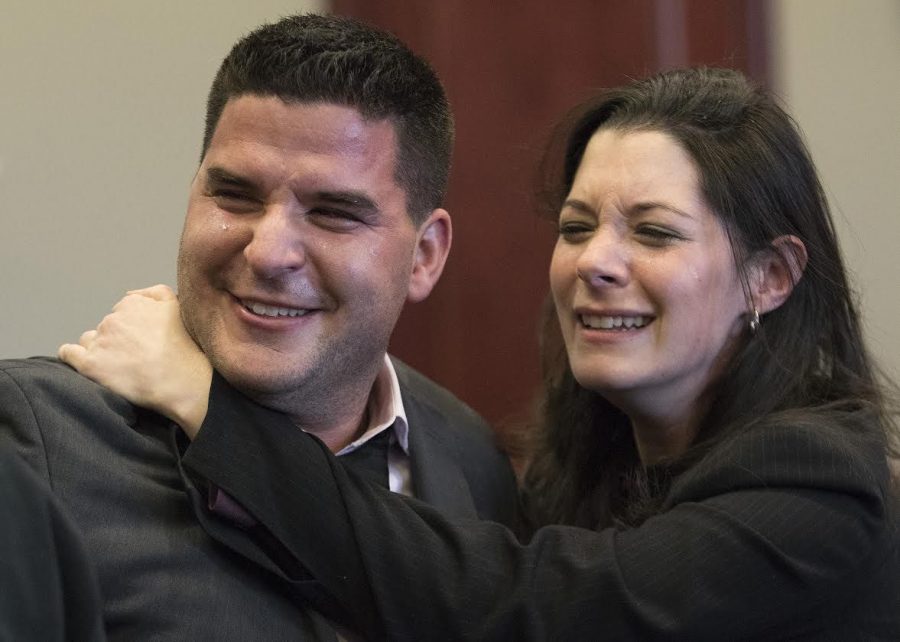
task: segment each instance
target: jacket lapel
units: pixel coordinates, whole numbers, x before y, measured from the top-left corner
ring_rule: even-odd
[[[409,441],[410,469],[414,494],[416,498],[431,504],[450,517],[461,518],[476,518],[477,514],[468,483],[458,463],[461,454],[452,428],[447,424],[447,420],[424,399],[408,386],[406,378],[398,371],[404,406],[409,424]]]

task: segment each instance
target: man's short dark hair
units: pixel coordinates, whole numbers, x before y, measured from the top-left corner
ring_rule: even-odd
[[[286,102],[326,102],[354,107],[365,118],[375,120],[389,119],[394,125],[398,141],[396,179],[407,195],[407,209],[417,224],[442,203],[447,182],[453,138],[453,119],[444,90],[431,66],[392,35],[355,20],[344,17],[307,14],[287,17],[275,23],[261,26],[237,42],[219,68],[208,96],[203,156],[207,150],[227,100],[243,95],[276,96]]]

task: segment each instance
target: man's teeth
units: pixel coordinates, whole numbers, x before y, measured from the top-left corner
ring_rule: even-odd
[[[305,309],[300,309],[272,306],[250,301],[242,301],[243,305],[249,310],[258,315],[272,317],[292,317],[303,316],[309,312]]]
[[[584,326],[594,329],[625,329],[640,328],[645,326],[651,321],[651,317],[639,316],[610,316],[588,315],[580,315],[581,322]]]

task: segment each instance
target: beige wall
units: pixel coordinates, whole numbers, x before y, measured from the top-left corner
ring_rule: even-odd
[[[254,26],[290,13],[321,8],[325,0],[159,0],[139,3],[114,0],[52,1],[0,0],[0,291],[4,305],[0,320],[0,357],[53,353],[60,342],[77,339],[81,331],[93,326],[127,288],[160,282],[174,284],[174,262],[189,182],[197,164],[202,133],[205,96],[216,68],[234,41]]]
[[[895,378],[900,376],[900,298],[898,259],[900,255],[900,0],[773,0],[775,34],[773,60],[776,73],[775,84],[803,130],[829,197],[845,254],[861,298],[871,349]]]

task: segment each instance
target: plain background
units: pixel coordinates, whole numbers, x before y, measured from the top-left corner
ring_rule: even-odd
[[[0,324],[0,357],[52,354],[61,342],[76,340],[82,331],[93,327],[127,289],[161,282],[174,285],[177,246],[190,182],[198,162],[206,92],[219,62],[237,38],[260,23],[297,11],[323,9],[325,0],[296,2],[270,0],[202,2],[160,0],[152,4],[91,0],[37,3],[0,1],[0,230],[0,289],[4,303]],[[899,272],[894,260],[900,246],[900,73],[900,3],[896,0],[776,0],[771,3],[773,83],[804,132],[830,198],[847,260],[861,297],[871,348],[891,373],[900,377],[900,303],[895,284]]]
[[[860,296],[871,351],[895,378],[900,377],[900,304],[898,289],[900,245],[900,56],[900,0],[778,0],[772,3],[775,48],[772,54],[774,82],[804,133],[828,196],[849,269]]]

